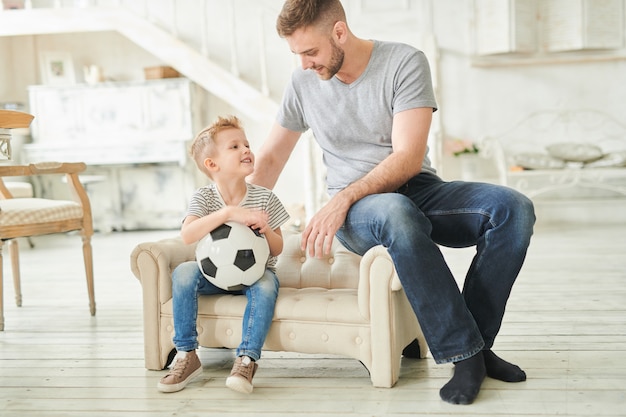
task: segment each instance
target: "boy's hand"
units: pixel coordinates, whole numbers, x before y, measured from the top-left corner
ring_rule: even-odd
[[[269,218],[267,212],[260,210],[255,210],[243,208],[238,207],[232,214],[231,218],[232,220],[246,225],[247,226],[259,231],[259,233],[265,233],[269,230],[268,222]]]
[[[250,210],[250,216],[245,224],[260,233],[264,234],[269,231],[269,227],[268,222],[269,218],[268,214],[264,211],[256,210]]]

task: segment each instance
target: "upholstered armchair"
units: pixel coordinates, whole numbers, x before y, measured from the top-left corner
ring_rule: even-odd
[[[418,323],[397,277],[392,261],[384,247],[374,247],[362,257],[348,251],[335,240],[330,255],[314,259],[300,250],[300,234],[290,234],[285,236],[285,245],[277,265],[277,273],[281,286],[276,306],[274,319],[264,346],[265,350],[340,355],[360,360],[370,372],[372,384],[377,387],[392,387],[398,380],[402,353],[405,348],[422,357],[427,353],[427,346]],[[131,269],[140,282],[143,290],[143,308],[145,368],[155,370],[165,369],[172,357],[173,343],[171,272],[181,262],[194,259],[196,246],[183,244],[179,238],[139,244],[131,254]],[[241,339],[241,323],[246,301],[246,296],[220,295],[200,297],[197,325],[200,345],[209,348],[236,348]]]
[[[17,239],[21,238],[56,233],[64,233],[77,230],[82,238],[82,249],[86,275],[90,314],[95,315],[96,308],[95,303],[91,238],[93,231],[90,201],[78,175],[86,169],[86,165],[81,163],[42,162],[28,165],[0,165],[0,331],[4,330],[3,279],[3,251],[4,241],[8,243],[17,306],[22,306],[21,279],[19,265],[19,252]],[[32,198],[15,198],[10,187],[5,186],[5,179],[18,178],[33,178],[44,175],[65,176],[72,199]],[[10,129],[29,126],[33,118],[30,114],[0,109],[0,139],[3,145],[0,150],[10,158],[10,133],[5,133]]]

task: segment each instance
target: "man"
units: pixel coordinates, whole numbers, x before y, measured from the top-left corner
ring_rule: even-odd
[[[527,375],[520,368],[499,358],[490,350],[500,327],[509,294],[525,258],[535,219],[532,203],[520,193],[502,186],[464,182],[445,182],[437,176],[427,156],[427,138],[433,112],[437,110],[427,61],[423,53],[407,45],[361,39],[350,32],[340,0],[287,0],[277,20],[277,33],[286,40],[292,52],[300,57],[302,68],[295,71],[287,87],[277,119],[258,155],[257,168],[250,181],[272,188],[302,133],[310,128],[323,151],[330,200],[311,220],[302,234],[302,247],[312,255],[328,253],[334,236],[349,250],[362,255],[373,246],[381,244],[387,248],[409,301],[417,316],[435,362],[455,364],[453,378],[439,391],[442,400],[456,404],[468,404],[474,401],[486,376],[509,382],[524,381]],[[461,294],[437,244],[453,247],[477,246],[477,253],[469,269]]]

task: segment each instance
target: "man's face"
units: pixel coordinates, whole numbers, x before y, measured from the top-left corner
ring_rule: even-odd
[[[330,33],[326,34],[320,32],[320,30],[313,27],[309,27],[296,30],[291,36],[286,38],[292,52],[300,57],[302,68],[315,71],[320,79],[325,80],[329,80],[338,73],[343,64],[345,54],[343,49],[338,45]]]

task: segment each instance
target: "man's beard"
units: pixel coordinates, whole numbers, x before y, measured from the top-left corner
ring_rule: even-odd
[[[317,72],[319,77],[324,80],[329,80],[337,74],[341,68],[343,64],[345,54],[343,50],[337,45],[335,43],[333,39],[330,39],[332,49],[332,53],[329,65],[325,67],[326,71],[321,73]]]

